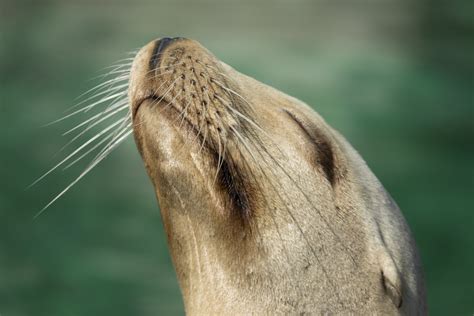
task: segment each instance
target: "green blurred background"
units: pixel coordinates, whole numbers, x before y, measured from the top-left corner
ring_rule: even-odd
[[[132,139],[128,140],[102,164],[35,221],[32,217],[81,171],[81,165],[68,172],[56,172],[28,191],[24,188],[60,159],[55,154],[68,139],[59,135],[74,124],[69,121],[47,127],[41,126],[61,116],[77,96],[98,83],[87,80],[99,74],[100,70],[156,37],[181,36],[197,39],[224,61],[241,71],[303,100],[314,107],[334,127],[342,132],[362,155],[401,207],[413,231],[421,252],[426,276],[430,309],[433,315],[472,315],[474,311],[474,151],[473,146],[474,124],[473,84],[474,56],[474,1],[410,1],[406,0],[340,1],[170,1],[8,1],[0,1],[0,145],[1,179],[0,202],[0,316],[40,315],[183,315],[182,301],[168,253],[154,193]]]

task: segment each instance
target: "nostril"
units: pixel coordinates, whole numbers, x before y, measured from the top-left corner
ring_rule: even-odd
[[[159,63],[164,50],[168,46],[173,42],[176,41],[186,39],[182,37],[176,37],[172,38],[168,37],[165,37],[155,41],[155,44],[152,55],[150,59],[149,66],[150,70],[154,70],[157,66]]]

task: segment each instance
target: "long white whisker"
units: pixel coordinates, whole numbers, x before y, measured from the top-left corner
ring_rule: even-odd
[[[132,57],[128,58],[127,58],[119,60],[115,63],[109,66],[104,67],[99,70],[99,71],[103,71],[109,69],[118,67],[128,65],[128,66],[132,65],[133,61],[134,58]]]
[[[128,82],[129,77],[128,73],[127,75],[122,75],[108,80],[97,85],[83,93],[74,99],[77,100],[88,94],[93,92],[97,90],[100,91],[107,88],[107,85],[112,85],[115,83],[127,80]],[[77,105],[73,106],[74,107]]]
[[[251,104],[242,96],[233,90],[228,87],[227,87],[222,83],[214,79],[212,79],[212,82],[217,83],[220,87],[229,92],[232,93],[240,98],[251,107]]]
[[[125,96],[127,95],[127,91],[123,91],[121,92],[115,93],[109,96],[102,98],[99,100],[91,104],[86,107],[85,108],[84,112],[86,112],[88,111],[97,105],[110,100],[121,96]]]
[[[111,75],[115,71],[120,70],[123,68],[131,69],[130,68],[133,64],[131,61],[130,63],[120,64],[115,66],[111,66],[113,69],[104,74],[99,75],[90,79],[91,80],[95,80],[97,79],[102,80]]]
[[[96,149],[101,145],[111,138],[114,137],[114,133],[111,133],[105,137],[99,142],[80,156],[70,163],[63,168],[63,170],[65,170],[69,168],[75,164],[89,154]],[[126,129],[128,128],[124,128],[124,130]]]
[[[106,94],[119,90],[121,90],[125,88],[129,85],[127,81],[126,83],[113,87],[105,89],[102,91],[100,91],[93,95],[81,101],[73,106],[74,107],[76,107],[84,103],[100,96]]]
[[[77,178],[62,191],[54,198],[41,210],[34,216],[34,219],[38,218],[44,211],[62,196],[73,186],[79,181],[91,170],[99,163],[105,158],[106,158],[108,153],[115,148],[116,145],[115,146],[111,148],[108,152],[101,156],[100,159],[95,160],[92,164],[85,169]],[[118,144],[122,141],[129,135],[134,131],[130,130],[119,139],[117,140],[115,144]]]
[[[59,151],[60,152],[61,152],[71,144],[83,135],[89,130],[103,121],[109,118],[117,113],[122,111],[127,108],[129,107],[125,105],[126,106],[124,106],[100,119],[100,120],[90,125],[80,133],[67,142]],[[122,119],[125,121],[126,118]]]
[[[71,107],[71,109],[76,107],[84,103],[101,95],[109,93],[115,91],[119,90],[128,86],[129,74],[115,78],[111,79],[87,91],[77,98],[79,98],[97,89],[97,93],[91,96]],[[109,87],[108,85],[112,86],[115,83],[121,82],[122,81],[127,81],[127,83],[117,86],[113,87]],[[168,71],[160,74],[157,78],[161,77],[167,74],[172,73],[172,71]],[[83,108],[85,112],[89,109],[89,105]],[[107,100],[103,97],[101,100],[105,102]],[[58,120],[48,124],[56,123]],[[157,69],[149,71],[151,72]],[[79,113],[75,112],[74,114]]]
[[[266,133],[257,123],[253,121],[229,104],[222,98],[218,96],[216,96],[221,102],[223,104],[228,108],[234,113],[238,116],[243,119],[256,128],[260,131],[266,134]]]
[[[71,158],[74,156],[84,148],[111,129],[116,125],[122,121],[118,121],[103,130],[94,136],[74,151],[44,174],[36,180],[30,185],[27,187],[29,188],[33,186],[43,179],[48,175],[66,162]]]
[[[95,164],[97,160],[98,160],[102,159],[103,155],[111,151],[111,147],[112,148],[117,145],[117,140],[120,139],[124,131],[125,131],[131,127],[133,123],[126,118],[124,122],[118,127],[114,133],[112,133],[113,137],[112,138],[100,151],[92,160],[90,164],[91,165]]]
[[[102,112],[99,113],[86,120],[72,128],[62,134],[64,136],[69,134],[81,127],[92,121],[93,121],[101,116],[102,116],[111,112],[114,112],[110,115],[112,115],[125,109],[128,107],[128,99],[127,99],[120,101],[112,106],[111,106]],[[97,122],[93,122],[95,126],[98,122],[100,122],[104,121],[102,119]],[[108,114],[105,118],[109,117],[109,115]],[[87,128],[86,131],[88,130]]]
[[[66,119],[78,114],[82,112],[85,112],[89,110],[97,105],[110,100],[121,96],[125,96],[127,93],[127,91],[121,91],[123,92],[116,93],[112,95],[102,98],[99,100],[91,104],[81,108],[73,112],[53,121],[44,125],[44,127],[52,125],[60,122]]]
[[[123,120],[122,123],[113,134],[114,135],[113,137],[108,144],[104,146],[104,147],[93,159],[91,163],[91,164],[103,154],[115,141],[120,135],[120,131],[127,127],[131,126],[132,125],[131,120],[131,115],[130,111],[129,111]]]

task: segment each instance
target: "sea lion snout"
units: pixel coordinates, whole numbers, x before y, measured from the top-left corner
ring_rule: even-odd
[[[228,76],[228,71],[216,57],[196,41],[179,37],[177,38],[162,38],[149,43],[139,51],[134,60],[131,71],[129,89],[129,96],[132,115],[135,123],[151,115],[138,112],[145,104],[147,108],[160,109],[158,121],[167,120],[174,125],[192,132],[198,138],[209,147],[213,147],[217,151],[221,151],[227,137],[229,130],[238,126],[245,111],[237,109],[238,103],[243,103],[234,80]],[[141,119],[136,118],[141,115]]]

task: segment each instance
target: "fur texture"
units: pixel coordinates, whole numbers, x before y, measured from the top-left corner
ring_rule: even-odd
[[[191,315],[230,314],[378,314],[426,314],[424,287],[419,260],[414,240],[398,207],[350,144],[306,104],[238,72],[220,61],[197,42],[185,39],[167,40],[165,45],[159,41],[150,42],[137,54],[132,68],[129,91],[136,143],[156,191],[172,257],[184,299],[186,312]]]

